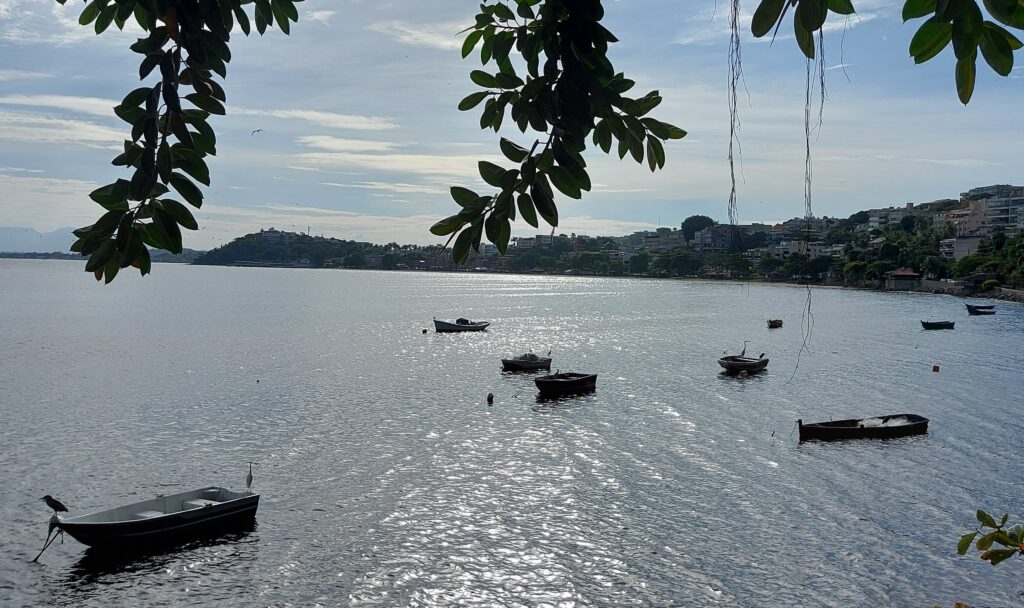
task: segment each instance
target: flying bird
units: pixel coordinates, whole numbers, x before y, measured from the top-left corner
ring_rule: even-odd
[[[55,514],[59,512],[69,512],[66,506],[58,500],[54,498],[50,495],[46,495],[39,499],[45,502],[47,506],[53,510]]]
[[[254,135],[258,133],[262,133],[263,131],[263,129],[256,129],[252,131],[251,135]]]

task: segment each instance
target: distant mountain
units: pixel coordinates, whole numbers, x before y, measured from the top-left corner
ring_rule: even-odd
[[[36,252],[40,253],[59,252],[67,252],[76,239],[72,233],[73,228],[63,228],[52,232],[42,233],[30,228],[16,227],[0,227],[0,252]]]

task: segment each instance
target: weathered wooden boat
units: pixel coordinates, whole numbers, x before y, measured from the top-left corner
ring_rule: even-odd
[[[966,307],[969,314],[973,316],[990,315],[995,314],[994,305],[977,305],[965,304]]]
[[[142,551],[157,547],[177,544],[191,538],[222,534],[252,522],[257,511],[260,495],[251,491],[235,492],[219,487],[211,486],[177,494],[169,495],[80,516],[58,519],[57,527],[82,543],[101,550]]]
[[[915,414],[897,414],[860,419],[852,419],[805,424],[798,420],[800,442],[811,440],[830,441],[850,439],[886,439],[927,433],[928,419]]]
[[[439,333],[469,332],[476,331],[483,331],[491,324],[488,322],[474,322],[464,318],[459,318],[453,323],[434,319],[435,331]]]
[[[555,396],[583,393],[596,390],[597,375],[580,373],[565,372],[553,374],[536,378],[535,383],[542,396]]]
[[[783,325],[783,320],[779,319],[771,319],[767,321],[769,329],[781,328]]]
[[[546,370],[550,370],[551,362],[551,358],[539,356],[533,353],[527,353],[508,359],[501,359],[502,363],[503,371],[512,372]]]
[[[935,330],[954,329],[955,322],[951,321],[935,321],[931,322],[922,320],[921,324],[924,330]]]
[[[757,358],[746,357],[743,354],[726,356],[717,359],[726,374],[734,375],[741,373],[753,374],[762,371],[767,367],[769,360],[763,353]]]

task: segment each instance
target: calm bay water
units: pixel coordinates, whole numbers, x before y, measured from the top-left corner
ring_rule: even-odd
[[[956,558],[954,545],[978,506],[1024,520],[1021,402],[1024,306],[1001,303],[993,317],[968,317],[958,298],[816,289],[812,293],[813,335],[802,357],[800,319],[808,292],[795,287],[588,278],[157,266],[154,277],[127,276],[101,288],[76,263],[0,260],[0,522],[0,606],[214,605],[223,606],[927,606],[964,601],[974,606],[1021,606],[1020,562],[991,567],[976,558]],[[255,531],[121,564],[95,563],[75,540],[54,544],[35,565],[50,513],[36,498],[50,492],[78,514],[208,484],[242,489],[248,460],[256,460],[254,489],[263,493]],[[914,412],[932,418],[928,436],[881,443],[797,444],[793,421]],[[565,402],[537,403],[531,376],[502,375],[499,357],[551,348],[555,368],[599,373],[597,393]],[[717,355],[742,348],[772,357],[767,374],[739,380],[718,375]],[[421,334],[433,317],[493,320],[484,334]],[[921,331],[919,319],[956,319],[956,331]],[[784,318],[785,328],[768,331],[766,318]]]

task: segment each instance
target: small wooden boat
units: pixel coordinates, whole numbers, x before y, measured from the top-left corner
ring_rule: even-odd
[[[771,319],[767,321],[769,329],[781,328],[783,325],[783,320],[779,319]]]
[[[439,333],[469,332],[476,331],[483,331],[491,324],[488,322],[474,322],[463,318],[459,318],[453,323],[434,319],[435,331]]]
[[[726,374],[734,375],[744,372],[748,374],[754,374],[762,371],[768,366],[769,359],[762,354],[757,358],[746,357],[742,355],[735,355],[725,356],[718,359],[720,365]]]
[[[830,441],[850,439],[886,439],[927,433],[928,419],[915,414],[898,414],[861,419],[852,419],[806,424],[798,420],[800,442],[811,440]]]
[[[260,495],[251,491],[235,492],[219,487],[207,487],[186,492],[156,498],[85,515],[59,519],[58,527],[80,542],[95,548],[122,551],[140,551],[155,547],[177,543],[198,536],[223,533],[252,522],[257,511]]]
[[[966,304],[967,312],[972,316],[991,315],[995,314],[994,305],[976,305]]]
[[[535,383],[542,396],[555,396],[582,393],[596,390],[597,374],[567,373],[553,374],[536,378]]]
[[[509,372],[550,370],[551,360],[549,357],[541,357],[533,353],[527,353],[508,359],[502,359],[503,371]]]
[[[954,329],[955,322],[951,321],[937,321],[931,322],[922,320],[921,324],[924,330],[933,330]]]

